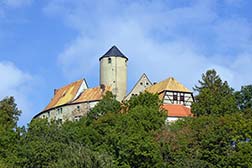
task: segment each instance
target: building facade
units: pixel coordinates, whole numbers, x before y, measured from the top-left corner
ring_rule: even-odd
[[[147,92],[154,93],[158,93],[159,97],[162,102],[163,103],[162,108],[167,111],[167,122],[175,121],[178,119],[186,117],[192,117],[193,115],[191,112],[191,106],[194,101],[193,93],[183,85],[176,80],[172,77],[171,77],[164,80],[162,81],[153,85],[146,89]]]
[[[37,114],[34,118],[47,118],[48,121],[55,120],[62,122],[69,120],[70,121],[79,120],[81,117],[86,115],[103,97],[107,91],[111,91],[116,97],[117,101],[128,101],[132,96],[136,96],[145,91],[156,94],[158,94],[163,103],[162,108],[167,111],[167,122],[174,121],[180,118],[192,116],[191,109],[191,105],[194,100],[192,92],[172,77],[154,84],[150,81],[146,74],[142,75],[130,92],[126,96],[127,86],[127,67],[128,59],[116,46],[112,46],[104,55],[99,58],[100,66],[100,86],[89,89],[85,79],[83,79],[76,81],[60,88],[54,90],[54,96],[44,110]]]
[[[147,88],[151,86],[152,86],[152,82],[149,79],[145,73],[140,77],[140,78],[132,89],[125,98],[124,100],[129,100],[132,96],[136,96],[140,94],[140,93],[145,91],[146,89]]]
[[[87,114],[102,98],[106,93],[107,91],[111,91],[111,87],[107,86],[101,86],[93,88],[88,88],[86,83],[85,80],[79,80],[77,81],[69,84],[61,88],[57,89],[55,89],[53,98],[52,98],[50,102],[46,107],[46,108],[36,115],[34,118],[46,118],[49,120],[47,121],[56,120],[62,122],[69,121],[73,121],[78,120],[83,116],[87,115]]]

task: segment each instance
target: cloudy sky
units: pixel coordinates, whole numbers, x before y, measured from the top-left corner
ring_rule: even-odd
[[[99,80],[99,59],[112,45],[116,45],[129,59],[128,74],[129,91],[141,74],[145,72],[152,81],[159,81],[172,76],[185,85],[190,89],[195,85],[200,78],[202,73],[211,68],[215,68],[222,78],[228,81],[233,88],[239,89],[241,85],[252,84],[252,0],[246,0],[126,0],[30,0],[0,0],[0,98],[11,95],[15,96],[19,108],[23,111],[18,125],[26,125],[36,113],[42,110],[53,96],[53,89],[82,78],[86,78],[90,87],[98,86]]]

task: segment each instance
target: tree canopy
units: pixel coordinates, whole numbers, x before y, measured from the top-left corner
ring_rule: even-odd
[[[127,102],[119,103],[110,91],[89,113],[78,121],[72,122],[68,121],[61,124],[56,121],[48,122],[48,119],[35,119],[31,121],[26,129],[22,127],[17,127],[18,116],[22,113],[17,107],[13,97],[8,97],[0,101],[0,167],[31,168],[40,168],[44,167],[53,168],[71,167],[73,168],[88,167],[129,168],[164,167],[162,168],[199,167],[252,167],[252,140],[251,85],[243,86],[240,91],[235,92],[227,83],[222,81],[215,70],[209,70],[204,74],[195,89],[198,93],[196,100],[192,108],[195,115],[194,117],[182,119],[170,124],[165,124],[166,114],[160,108],[161,103],[158,96],[148,93],[142,93],[138,96],[134,96]]]
[[[238,107],[239,107],[239,109],[243,110],[248,109],[252,109],[252,85],[245,85],[247,86],[242,86],[240,91],[235,92],[235,95]]]
[[[199,86],[195,86],[194,90],[198,92],[198,96],[195,96],[195,101],[192,105],[192,111],[196,116],[207,115],[219,115],[230,114],[238,111],[235,98],[233,89],[230,87],[226,81],[223,82],[215,70],[209,70],[204,74],[202,74],[202,80],[199,80]]]

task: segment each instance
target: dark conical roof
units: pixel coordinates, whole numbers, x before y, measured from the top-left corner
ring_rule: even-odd
[[[128,60],[128,59],[115,45],[113,46],[101,57],[100,57],[99,61],[100,60],[105,57],[112,57],[110,56],[118,57],[122,57]]]

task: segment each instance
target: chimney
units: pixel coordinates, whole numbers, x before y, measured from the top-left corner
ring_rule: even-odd
[[[103,84],[101,84],[100,87],[103,93],[105,90],[105,85]]]
[[[56,95],[57,89],[54,89],[54,95]]]

